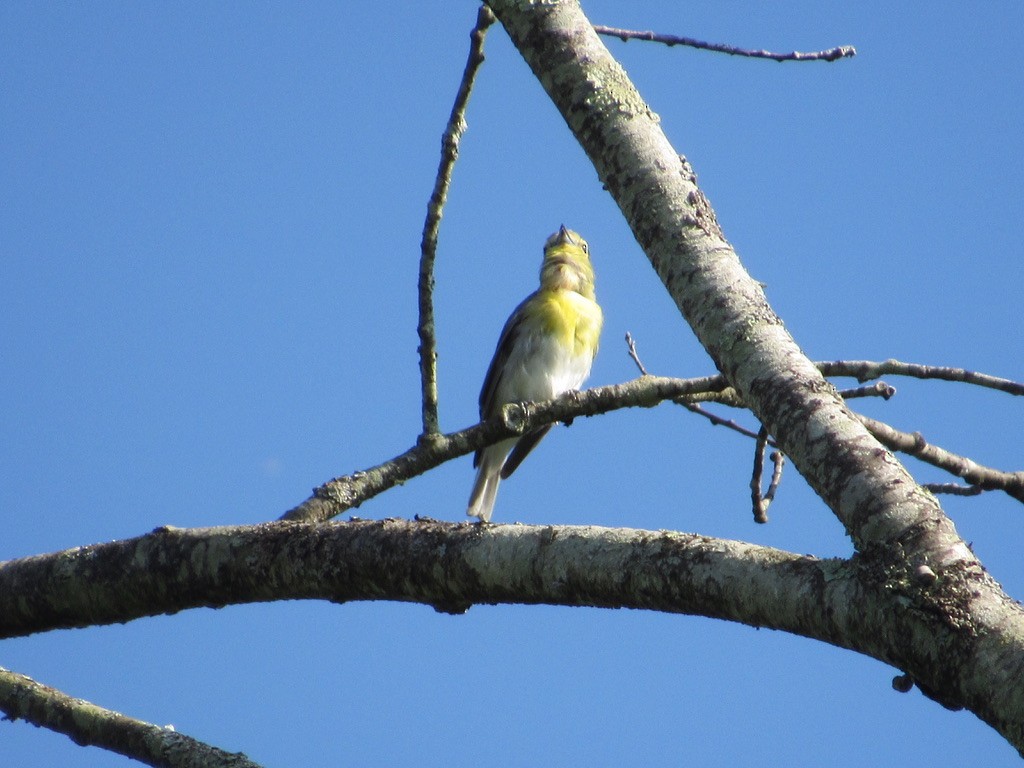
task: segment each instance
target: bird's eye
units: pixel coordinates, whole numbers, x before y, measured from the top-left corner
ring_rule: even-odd
[[[581,245],[582,249],[585,254],[589,255],[589,247],[587,243],[582,241]]]

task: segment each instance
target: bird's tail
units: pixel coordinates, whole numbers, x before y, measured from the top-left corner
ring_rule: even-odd
[[[498,488],[501,480],[501,473],[508,447],[498,445],[485,449],[482,453],[478,470],[469,501],[467,516],[476,517],[482,522],[488,522],[491,518]]]

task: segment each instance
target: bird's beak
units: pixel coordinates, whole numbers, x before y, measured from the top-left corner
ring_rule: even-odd
[[[572,237],[566,227],[562,224],[559,229],[557,243],[563,245],[570,244],[574,244]]]

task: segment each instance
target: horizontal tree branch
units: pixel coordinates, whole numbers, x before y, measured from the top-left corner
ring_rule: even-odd
[[[261,768],[241,753],[229,753],[177,732],[172,728],[159,726],[129,717],[43,685],[28,677],[0,668],[0,709],[10,721],[22,719],[33,724],[67,735],[78,745],[100,747],[158,768]]]
[[[499,416],[466,429],[446,434],[422,435],[416,446],[390,460],[364,470],[335,478],[318,487],[310,498],[284,514],[281,519],[312,522],[327,520],[359,506],[365,501],[394,486],[426,472],[443,463],[504,439],[555,421],[569,422],[578,417],[592,416],[628,407],[653,407],[667,400],[690,404],[704,399],[738,407],[744,406],[721,375],[688,379],[679,379],[657,376],[642,376],[628,382],[569,393],[548,402],[510,405]],[[884,374],[939,379],[968,383],[1016,394],[1017,387],[1024,393],[1024,384],[959,369],[911,364],[890,360],[880,363],[866,361],[815,363],[830,376],[852,376],[864,381]],[[991,474],[986,477],[990,488],[995,488],[996,476]],[[697,409],[698,413],[716,419],[705,411]],[[1001,473],[1012,478],[1015,473]]]
[[[633,39],[660,43],[670,46],[680,45],[697,49],[744,57],[768,59],[779,62],[788,61],[824,61],[831,62],[844,58],[856,56],[856,49],[852,46],[841,46],[814,52],[801,52],[795,51],[786,53],[769,51],[762,49],[748,49],[726,44],[704,42],[693,38],[653,32],[623,29],[594,24],[594,30],[599,34],[618,38],[624,42]]]
[[[825,377],[846,376],[857,378],[861,383],[887,375],[896,375],[922,379],[935,379],[970,384],[1002,391],[1013,395],[1024,396],[1024,383],[1014,381],[960,368],[927,365],[903,362],[893,359],[882,361],[848,361],[816,362],[815,364]]]
[[[383,520],[321,524],[281,523],[206,529],[164,529],[133,539],[0,563],[0,637],[15,637],[48,630],[118,622],[193,608],[287,599],[321,599],[339,603],[360,600],[389,600],[427,604],[442,612],[462,613],[475,604],[515,603],[645,609],[705,616],[787,631],[864,653],[905,670],[928,693],[950,707],[968,706],[1019,745],[1024,737],[1024,721],[1007,722],[1006,712],[1024,712],[1024,638],[1016,635],[1017,606],[990,602],[980,614],[963,613],[962,607],[983,592],[991,594],[995,582],[980,568],[919,568],[920,564],[856,555],[849,560],[821,560],[761,546],[689,534],[592,527],[457,524],[432,521]],[[991,679],[1006,679],[1007,685],[992,689]]]

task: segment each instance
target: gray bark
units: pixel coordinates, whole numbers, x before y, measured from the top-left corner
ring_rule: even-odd
[[[895,457],[871,436],[801,351],[725,239],[688,163],[670,144],[653,113],[601,41],[575,0],[546,3],[494,0],[489,4],[586,152],[675,303],[726,378],[845,527],[860,554],[890,587],[888,593],[858,606],[864,621],[850,632],[872,634],[889,648],[886,655],[909,673],[923,690],[950,707],[966,706],[996,728],[1020,750],[1024,744],[1024,614],[984,570],[931,494],[921,489]],[[930,615],[935,621],[918,624],[911,614]],[[938,577],[928,584],[914,576],[923,573]]]

